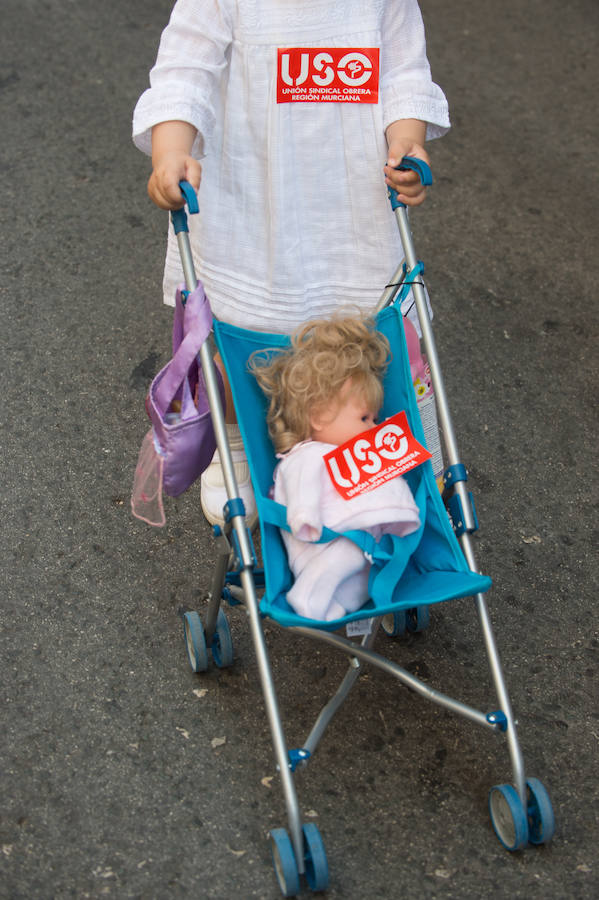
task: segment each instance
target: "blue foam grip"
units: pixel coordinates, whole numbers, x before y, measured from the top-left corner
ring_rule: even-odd
[[[420,159],[406,156],[402,159],[400,163],[395,169],[403,171],[410,170],[415,171],[419,176],[423,186],[428,186],[432,185],[433,181],[431,169],[426,162]],[[395,211],[398,208],[405,208],[406,204],[399,202],[397,192],[393,189],[388,187],[388,193],[392,209]]]
[[[184,197],[190,214],[196,214],[200,211],[196,192],[192,185],[188,182],[183,180],[179,182],[179,186]],[[175,234],[182,232],[188,232],[187,215],[184,208],[171,211],[171,219]]]
[[[188,232],[187,217],[184,208],[171,211],[171,220],[173,225],[174,231],[176,235],[182,232]]]
[[[184,197],[190,214],[195,214],[199,213],[199,206],[196,192],[192,185],[184,180],[179,182],[179,186]]]

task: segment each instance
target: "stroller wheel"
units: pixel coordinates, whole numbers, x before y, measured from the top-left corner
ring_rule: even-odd
[[[410,633],[418,633],[428,629],[430,622],[429,605],[422,605],[408,611],[407,622],[407,628]]]
[[[500,841],[507,850],[514,851],[522,848],[528,843],[528,824],[526,812],[523,807],[518,794],[511,785],[500,785],[492,787],[489,793],[489,810],[492,823],[497,836]]]
[[[384,632],[389,636],[393,637],[405,635],[408,627],[407,623],[408,619],[406,610],[400,610],[383,616],[381,624]]]
[[[305,868],[305,876],[311,891],[323,891],[327,889],[329,881],[328,866],[324,845],[318,827],[313,823],[303,825]]]
[[[218,613],[215,632],[212,639],[211,645],[212,655],[215,663],[218,667],[223,668],[231,666],[234,660],[232,639],[227,618],[221,607]]]
[[[208,655],[203,627],[199,616],[197,612],[193,611],[184,613],[183,619],[185,640],[189,660],[192,670],[197,673],[206,671],[208,667]]]
[[[540,780],[535,778],[530,778],[527,782],[527,808],[529,831],[528,838],[531,843],[536,845],[548,843],[553,836],[555,829],[555,822],[553,810],[549,794]]]
[[[284,897],[295,897],[300,889],[298,868],[292,844],[286,830],[282,828],[277,828],[270,831],[271,849],[276,876],[282,893]]]

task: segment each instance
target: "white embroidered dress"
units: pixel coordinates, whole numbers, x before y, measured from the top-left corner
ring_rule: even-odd
[[[193,152],[203,163],[199,216],[189,216],[195,262],[216,316],[224,321],[261,330],[287,332],[309,318],[329,316],[339,305],[356,304],[369,311],[375,304],[402,257],[396,224],[388,202],[383,173],[387,152],[384,128],[397,119],[416,118],[428,122],[427,139],[442,135],[449,127],[447,104],[441,89],[431,81],[421,14],[415,0],[178,0],[162,37],[156,63],[150,74],[150,88],[138,99],[132,130],[137,147],[151,153],[151,127],[159,122],[177,119],[192,123],[199,130]],[[277,50],[295,48],[380,48],[379,102],[277,102]],[[170,233],[165,270],[165,302],[173,303],[176,284],[182,280],[177,245]]]

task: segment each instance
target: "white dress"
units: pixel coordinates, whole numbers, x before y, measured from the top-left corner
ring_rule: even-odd
[[[417,530],[420,524],[419,511],[405,478],[397,477],[368,492],[346,500],[338,494],[328,474],[323,458],[335,446],[311,440],[299,444],[282,457],[274,472],[274,499],[287,507],[287,522],[292,533],[281,531],[294,581],[287,595],[288,604],[301,616],[322,621],[333,621],[359,609],[367,601],[370,564],[358,546],[348,538],[340,537],[326,543],[312,543],[320,538],[324,526],[339,532],[357,529],[366,530],[379,540],[384,533],[403,537]]]
[[[441,89],[431,81],[421,14],[415,0],[178,0],[161,39],[157,60],[150,74],[150,87],[139,99],[134,113],[133,130],[135,145],[148,154],[151,150],[151,127],[159,122],[176,119],[192,123],[199,132],[192,152],[203,161],[199,216],[190,216],[190,230],[196,265],[217,318],[257,330],[287,332],[311,317],[327,317],[339,306],[355,305],[371,310],[402,258],[395,220],[388,202],[383,170],[387,155],[385,128],[393,121],[412,117],[428,122],[427,139],[442,135],[449,127],[447,103]],[[378,48],[380,53],[379,102],[277,102],[278,50],[287,48]],[[176,284],[182,279],[177,247],[170,228],[164,283],[165,302],[172,303]]]

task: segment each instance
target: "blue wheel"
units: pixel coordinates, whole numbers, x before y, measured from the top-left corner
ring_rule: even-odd
[[[282,828],[277,828],[270,831],[271,849],[274,867],[280,889],[284,897],[292,897],[296,896],[300,888],[298,868],[292,844],[286,830]]]
[[[428,629],[430,621],[429,605],[422,605],[408,611],[407,626],[409,632],[414,633],[418,633]]]
[[[208,665],[208,654],[204,632],[200,617],[196,611],[186,612],[183,617],[184,630],[184,634],[189,661],[192,669],[195,673],[207,671]]]
[[[553,810],[549,794],[540,780],[535,778],[529,778],[527,782],[527,804],[528,826],[528,838],[531,843],[536,845],[548,843],[553,836],[555,829],[555,822]]]
[[[393,637],[405,635],[407,630],[407,614],[406,610],[400,610],[383,616],[381,624],[384,632],[389,636]]]
[[[324,845],[318,827],[313,823],[303,825],[305,871],[306,879],[311,891],[324,891],[328,888],[329,880],[328,865]]]
[[[489,793],[489,810],[492,823],[497,836],[500,841],[506,849],[513,851],[523,848],[528,843],[528,825],[527,816],[517,792],[511,785],[501,785],[492,787]]]
[[[221,607],[219,611],[216,624],[216,629],[212,638],[211,645],[212,655],[215,663],[218,667],[223,668],[231,666],[234,660],[232,639],[227,618]]]

